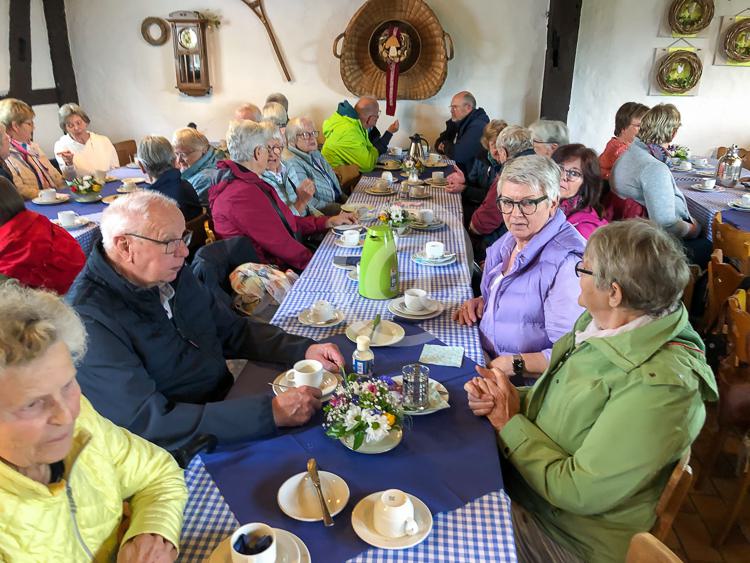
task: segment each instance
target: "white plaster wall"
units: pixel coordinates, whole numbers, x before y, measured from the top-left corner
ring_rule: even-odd
[[[733,15],[750,5],[750,0],[716,0],[716,13],[706,38],[690,39],[692,43],[705,50],[703,75],[698,96],[648,96],[654,49],[667,47],[674,39],[657,36],[660,19],[670,0],[585,0],[583,4],[568,124],[571,130],[571,138],[601,151],[613,133],[615,112],[625,101],[638,101],[650,107],[659,103],[674,103],[681,112],[682,124],[674,142],[692,147],[694,154],[712,154],[717,146],[735,143],[745,147],[750,146],[750,110],[747,105],[750,94],[750,68],[713,66],[721,15]]]
[[[281,91],[289,97],[291,115],[310,114],[320,125],[343,98],[353,99],[340,78],[339,61],[331,55],[332,40],[342,31],[364,0],[277,0],[264,3],[293,77],[293,83],[285,83],[262,24],[241,0],[219,0],[197,4],[180,0],[67,0],[66,5],[71,46],[81,104],[92,118],[92,129],[116,140],[141,137],[150,133],[170,136],[173,130],[193,120],[212,139],[222,138],[235,107],[246,100],[262,106],[268,92]],[[433,140],[443,127],[452,93],[468,87],[491,117],[502,117],[511,122],[527,123],[538,115],[546,41],[546,13],[549,0],[428,0],[445,29],[451,34],[456,46],[456,58],[449,63],[447,80],[437,97],[422,101],[399,100],[396,117],[400,119],[401,131],[396,139],[404,145],[408,133],[419,131]],[[177,9],[209,9],[221,14],[224,21],[219,29],[210,32],[209,42],[213,95],[202,98],[189,98],[176,92],[171,42],[159,48],[147,44],[140,35],[140,24],[146,16],[164,17]],[[390,123],[382,103],[381,130]]]

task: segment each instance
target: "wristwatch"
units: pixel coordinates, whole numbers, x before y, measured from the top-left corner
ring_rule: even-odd
[[[521,354],[514,354],[512,363],[513,371],[514,375],[518,376],[522,376],[525,371],[525,362]]]

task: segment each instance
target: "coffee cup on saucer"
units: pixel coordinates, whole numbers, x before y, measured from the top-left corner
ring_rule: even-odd
[[[430,241],[425,244],[425,249],[424,251],[425,255],[428,259],[435,260],[440,258],[444,255],[445,251],[444,243],[437,241]]]
[[[750,207],[750,194],[746,194],[741,197],[740,202],[741,202],[741,206],[746,207]]]
[[[433,153],[429,153],[429,161],[431,164],[435,164],[440,162],[441,157],[439,153],[431,152]]]
[[[384,171],[381,175],[381,179],[389,183],[393,183],[394,179],[393,174],[389,171]]]
[[[419,528],[414,516],[414,507],[412,501],[406,493],[397,489],[388,489],[376,498],[373,508],[373,525],[375,530],[384,537],[397,538],[409,535],[414,535],[418,532]]]
[[[416,213],[419,220],[421,222],[428,225],[434,222],[434,210],[427,208],[425,209],[417,210]]]
[[[231,559],[232,563],[275,563],[277,558],[276,535],[274,529],[267,525],[262,523],[251,523],[242,526],[233,533],[230,540]]]
[[[404,291],[404,304],[407,310],[417,313],[421,312],[426,308],[427,294],[426,290],[415,288]]]
[[[79,215],[75,211],[69,210],[58,212],[58,218],[59,224],[63,227],[68,228],[72,227],[76,225],[79,218]]]
[[[678,165],[679,170],[684,171],[688,171],[692,169],[692,165],[689,161],[685,160],[681,160]]]
[[[124,178],[122,181],[121,191],[126,192],[131,192],[137,190],[137,184],[135,179]]]
[[[329,321],[334,318],[335,314],[334,308],[332,304],[325,300],[319,300],[314,303],[310,309],[312,319],[316,322],[322,323]],[[359,237],[359,233],[357,231],[357,237]]]
[[[716,179],[714,178],[705,178],[701,180],[701,184],[704,189],[712,189],[714,188],[716,183]]]
[[[389,147],[388,149],[388,153],[393,156],[401,156],[403,151],[402,147],[397,147],[393,146],[395,147]]]
[[[701,167],[707,167],[708,165],[708,159],[706,158],[695,158],[693,161],[696,166]]]
[[[443,171],[435,171],[433,172],[432,173],[432,181],[435,183],[445,183],[446,181]]]
[[[360,238],[360,232],[356,229],[350,229],[342,233],[340,239],[341,243],[346,246],[351,246],[353,247],[358,245]]]
[[[409,195],[412,197],[419,197],[424,196],[426,192],[426,187],[422,184],[414,184],[409,186]]]
[[[105,183],[106,175],[106,171],[104,170],[95,170],[93,176],[95,181],[100,184],[104,184]]]
[[[292,370],[287,373],[287,380],[297,387],[304,386],[319,387],[323,380],[323,367],[322,363],[316,360],[302,360],[295,363]]]
[[[388,181],[381,178],[377,180],[373,186],[373,191],[380,192],[387,192],[389,189],[389,183]]]
[[[49,189],[43,189],[39,191],[39,200],[43,202],[55,202],[57,199],[57,191],[51,188]]]

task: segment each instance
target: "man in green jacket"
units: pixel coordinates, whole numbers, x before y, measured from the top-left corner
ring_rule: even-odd
[[[396,119],[381,137],[376,127],[380,112],[378,102],[375,98],[367,96],[361,98],[353,108],[348,101],[341,102],[338,106],[337,111],[323,122],[323,133],[325,140],[321,153],[333,168],[343,165],[354,164],[358,166],[361,172],[369,172],[373,170],[379,156],[387,151],[388,144],[393,134],[399,130],[399,123]]]
[[[591,562],[623,562],[632,535],[653,527],[657,502],[678,459],[689,449],[705,422],[705,401],[719,398],[714,376],[706,363],[702,341],[690,325],[680,297],[689,275],[684,256],[676,241],[650,221],[615,222],[592,233],[582,262],[575,267],[582,287],[579,303],[587,308],[574,327],[554,345],[549,367],[533,387],[516,390],[499,370],[478,370],[482,376],[466,383],[471,408],[477,415],[487,415],[496,430],[503,459],[504,482],[513,502],[514,531],[520,561]]]

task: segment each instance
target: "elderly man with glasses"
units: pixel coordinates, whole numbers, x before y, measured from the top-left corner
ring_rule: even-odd
[[[464,174],[468,174],[474,165],[475,160],[483,149],[481,142],[482,135],[489,118],[484,109],[478,108],[475,97],[469,91],[462,91],[453,96],[450,106],[451,117],[446,123],[446,129],[440,135],[435,143],[435,147],[438,152],[447,156],[455,161]]]
[[[84,393],[99,412],[117,424],[164,447],[177,449],[201,434],[212,434],[223,444],[274,435],[278,427],[304,425],[320,406],[320,389],[308,387],[291,389],[271,400],[268,395],[248,396],[235,391],[226,399],[235,382],[226,365],[225,358],[291,364],[304,357],[319,360],[328,369],[337,370],[344,360],[337,347],[290,335],[276,327],[241,317],[218,301],[196,279],[189,268],[184,268],[190,234],[185,229],[185,221],[174,201],[158,193],[143,190],[118,199],[102,213],[102,243],[95,248],[66,298],[85,322],[90,344],[77,374]],[[249,363],[237,381],[252,377],[257,366]]]

